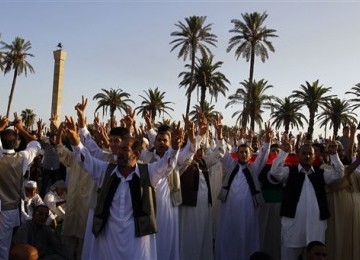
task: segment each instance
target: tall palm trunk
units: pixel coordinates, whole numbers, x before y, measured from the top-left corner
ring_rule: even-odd
[[[187,97],[187,101],[186,114],[189,114],[190,110],[191,96],[193,89],[194,78],[195,64],[195,49],[193,48],[191,56],[191,67],[190,78],[190,82]]]
[[[15,67],[13,78],[12,85],[9,97],[7,109],[6,115],[7,119],[9,117],[10,109],[13,97],[13,95],[16,83],[18,69],[19,68]]]
[[[250,97],[253,104],[255,103],[253,99],[254,98],[253,87],[253,76],[254,72],[255,54],[255,44],[252,44],[251,54],[250,61],[250,68],[249,77],[250,91],[251,95]],[[250,112],[250,128],[253,132],[254,131],[255,125],[255,107],[254,105]],[[250,102],[250,100],[249,99],[248,102],[248,106]]]
[[[155,123],[156,113],[156,109],[154,108],[152,109],[151,110],[151,117],[152,123]]]
[[[115,126],[115,120],[114,116],[115,112],[115,109],[110,109],[110,128],[114,128]]]
[[[311,109],[309,113],[309,122],[308,131],[307,140],[312,140],[312,138],[314,130],[314,122],[315,114],[315,110]]]
[[[288,122],[285,122],[284,127],[285,133],[287,133],[288,135],[290,127],[290,122],[286,121]]]
[[[206,86],[201,86],[200,101],[200,106],[202,111],[206,110],[205,109],[205,104],[206,90]]]

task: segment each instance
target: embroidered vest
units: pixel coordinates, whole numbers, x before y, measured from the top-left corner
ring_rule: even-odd
[[[133,212],[135,229],[135,236],[139,237],[155,233],[157,232],[156,217],[156,204],[155,191],[151,185],[148,169],[146,164],[138,164],[140,174],[140,178],[134,173],[132,180],[129,181],[129,185],[132,203]],[[115,173],[111,174],[117,165],[115,164],[109,164],[105,176],[103,184],[98,194],[97,203],[95,210],[92,231],[96,238],[105,226],[110,213],[110,206],[118,186],[120,182],[120,178],[117,177]]]
[[[298,171],[298,165],[289,166],[290,170],[288,179],[286,185],[284,189],[284,194],[283,201],[281,207],[281,216],[285,216],[290,218],[294,218],[296,213],[298,203],[302,189],[305,178],[305,173]],[[315,172],[308,175],[308,177],[315,191],[316,197],[320,212],[319,220],[324,220],[328,219],[330,215],[328,207],[326,195],[325,182],[323,175],[323,170],[318,168],[314,168]]]
[[[205,162],[202,158],[200,161],[194,161],[189,165],[180,178],[181,182],[182,200],[182,205],[195,207],[197,204],[197,197],[199,186],[199,168],[204,176],[207,185],[208,191],[208,202],[211,206],[212,203],[210,183],[209,178],[209,173]]]

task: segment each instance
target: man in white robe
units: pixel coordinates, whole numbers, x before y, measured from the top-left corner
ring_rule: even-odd
[[[246,143],[239,146],[237,151],[238,161],[234,160],[231,156],[229,152],[226,152],[222,160],[222,164],[226,172],[225,181],[230,179],[230,175],[234,176],[230,187],[223,187],[218,197],[222,200],[219,212],[217,230],[215,242],[215,258],[220,260],[227,259],[249,259],[250,255],[260,249],[259,230],[258,208],[262,194],[259,192],[260,186],[256,176],[265,165],[269,151],[269,143],[272,137],[272,131],[269,125],[265,125],[265,142],[261,148],[255,161],[250,166],[248,162],[251,158],[251,149]],[[257,188],[256,193],[252,194],[250,187],[250,182],[246,179],[244,170],[247,168],[250,170],[252,183]],[[221,122],[216,122],[215,126],[219,140],[223,140]],[[224,188],[227,188],[227,194],[224,194]]]
[[[91,250],[98,250],[96,253],[104,259],[157,259],[155,234],[139,237],[135,237],[135,232],[134,217],[129,186],[128,181],[132,180],[134,175],[140,175],[139,169],[137,165],[141,150],[141,144],[135,146],[135,139],[127,138],[121,142],[118,152],[118,165],[111,174],[116,174],[120,181],[110,206],[110,213],[104,228],[95,240],[95,245]],[[72,143],[75,155],[80,164],[90,175],[100,188],[102,186],[107,168],[109,163],[94,158],[80,142],[79,136],[72,130],[67,130],[68,135]],[[172,142],[172,149],[169,149],[160,161],[148,165],[149,176],[152,187],[155,187],[159,180],[164,177],[175,167],[179,148],[182,141],[181,134],[178,128],[173,131]]]
[[[302,254],[308,243],[315,240],[325,243],[325,233],[327,226],[327,216],[323,218],[321,216],[323,213],[319,205],[325,205],[327,210],[327,203],[326,198],[322,201],[318,198],[319,188],[315,189],[315,185],[311,180],[317,172],[312,165],[315,158],[314,148],[309,144],[306,144],[301,147],[298,155],[299,159],[299,163],[295,170],[297,170],[297,175],[304,174],[305,176],[301,188],[299,198],[295,207],[295,215],[291,217],[286,216],[287,212],[284,209],[284,201],[288,199],[286,189],[287,185],[291,191],[295,189],[294,185],[289,186],[289,180],[291,176],[290,168],[288,166],[284,167],[285,160],[291,147],[289,143],[284,142],[281,146],[282,150],[274,161],[270,172],[272,176],[286,184],[284,192],[284,197],[281,212],[282,216],[281,221],[281,259],[296,260]],[[325,193],[325,185],[333,181],[342,177],[344,173],[344,167],[339,158],[337,152],[337,146],[336,142],[332,142],[328,147],[328,151],[332,165],[324,169],[322,175],[322,185]]]
[[[82,101],[75,106],[78,118],[79,133],[81,142],[89,151],[92,156],[103,161],[109,162],[116,163],[118,149],[124,135],[129,134],[129,133],[126,129],[118,127],[111,130],[109,136],[109,151],[104,149],[100,148],[91,135],[86,126],[85,115],[85,111],[87,104],[87,99],[83,95]],[[97,186],[95,183],[91,183],[91,185],[87,186],[89,198],[88,203],[89,208],[88,213],[86,224],[83,247],[81,255],[81,258],[85,260],[95,260],[100,259],[100,255],[98,255],[98,250],[94,249],[96,245],[95,242],[95,238],[92,232],[93,221],[94,215],[94,210],[96,205],[97,195]]]
[[[174,204],[172,200],[169,179],[167,177],[159,180],[156,186],[156,193],[157,213],[156,218],[159,225],[156,237],[156,243],[159,260],[165,260],[170,259],[175,260],[179,260],[179,215],[178,206]],[[150,136],[155,134],[154,149],[152,152],[148,151],[143,151],[140,160],[144,163],[148,163],[158,161],[162,158],[170,146],[170,132],[166,131],[166,127],[162,126],[164,130],[160,130],[157,134],[152,128]],[[172,174],[179,178],[178,168],[188,160],[195,152],[195,137],[192,141],[188,140],[186,145],[180,150],[177,162],[177,166]],[[187,128],[188,133],[194,130],[192,125],[185,128]],[[176,185],[180,185],[180,178],[178,181]],[[154,138],[150,137],[150,141]]]

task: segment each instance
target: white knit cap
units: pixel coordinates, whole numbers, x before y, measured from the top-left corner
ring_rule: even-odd
[[[34,181],[25,181],[24,186],[26,188],[37,188],[37,183]]]
[[[66,188],[66,184],[65,181],[61,180],[56,181],[50,188],[53,192],[56,188]]]

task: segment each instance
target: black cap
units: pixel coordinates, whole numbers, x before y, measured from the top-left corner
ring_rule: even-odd
[[[129,132],[126,128],[122,127],[115,127],[110,130],[110,136],[118,136],[123,139],[125,137],[129,135]]]

